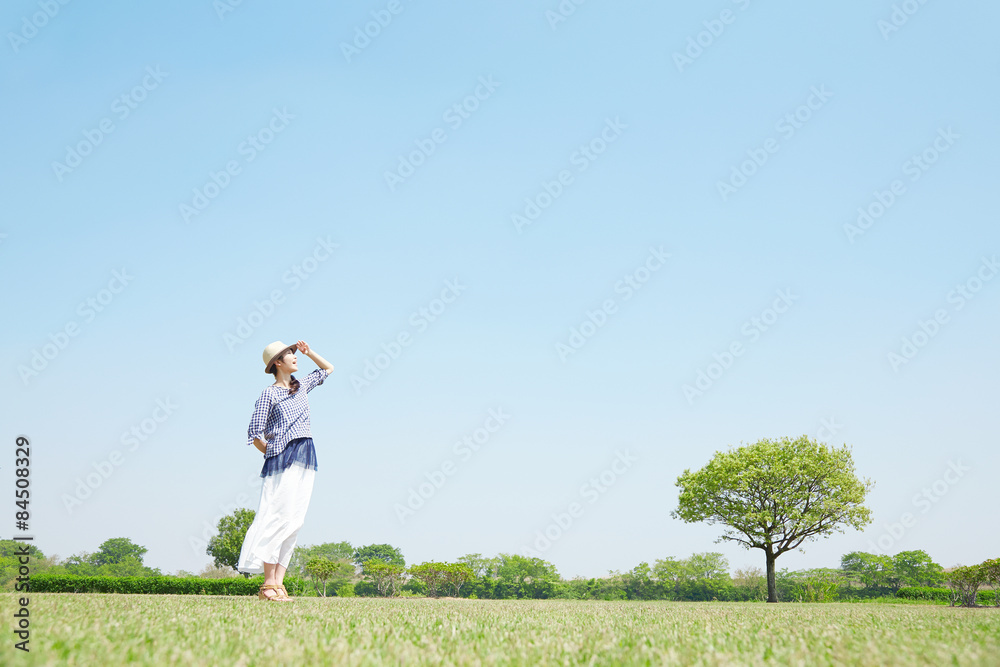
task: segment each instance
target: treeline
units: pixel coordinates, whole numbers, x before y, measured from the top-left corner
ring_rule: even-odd
[[[445,596],[484,599],[521,599],[759,601],[768,599],[764,570],[752,567],[730,571],[729,562],[721,553],[698,553],[682,559],[670,557],[640,564],[626,572],[612,571],[606,577],[563,579],[553,564],[539,558],[506,553],[490,557],[471,553],[451,562],[426,562],[407,566],[400,548],[383,543],[354,548],[348,541],[297,547],[290,564],[286,584],[294,595],[341,596]],[[841,567],[793,571],[779,570],[775,577],[780,601],[816,602],[843,601],[894,597],[969,605],[1000,603],[1000,596],[980,588],[1000,588],[1000,558],[947,572],[920,549],[891,556],[854,551],[842,557]],[[64,561],[47,557],[31,545],[32,576],[44,573],[60,579],[47,590],[140,591],[202,592],[208,594],[238,594],[250,583],[225,562],[216,561],[197,576],[180,570],[174,578],[141,564],[146,549],[123,537],[106,540],[97,552],[74,555]],[[0,584],[10,590],[18,573],[16,551],[22,544],[0,540]],[[197,580],[239,578],[241,583],[198,584]],[[137,578],[158,578],[147,585]]]
[[[480,554],[464,555],[453,563],[427,562],[407,567],[400,550],[390,545],[373,545],[355,550],[346,542],[304,548],[297,563],[294,558],[289,570],[307,584],[312,581],[317,594],[326,594],[328,580],[322,578],[322,562],[339,562],[336,578],[329,590],[335,595],[428,595],[491,599],[556,598],[609,600],[766,601],[767,593],[765,574],[761,568],[737,569],[731,576],[728,560],[720,553],[698,553],[684,559],[668,558],[638,565],[626,572],[611,571],[606,577],[562,579],[553,564],[541,559],[508,553],[486,558]],[[781,601],[816,602],[845,601],[879,598],[901,598],[975,605],[979,588],[988,585],[1000,589],[1000,574],[996,559],[978,566],[960,567],[947,574],[923,549],[888,555],[853,552],[841,557],[841,567],[776,572],[777,593]],[[1000,597],[988,591],[978,593],[980,603],[1000,603]]]
[[[21,559],[23,549],[27,549],[30,560],[30,574],[49,573],[59,575],[122,577],[139,576],[143,577],[158,576],[162,574],[158,568],[151,568],[144,565],[142,561],[147,548],[134,544],[129,538],[112,538],[103,542],[96,553],[82,552],[61,560],[56,556],[47,557],[35,546],[12,540],[0,540],[0,587],[11,589],[13,580],[19,575],[21,568],[25,566]]]
[[[487,558],[478,553],[463,556],[452,563],[430,562],[407,566],[399,549],[388,545],[375,545],[354,549],[346,542],[300,548],[288,570],[320,595],[426,595],[492,599],[555,598],[613,600],[765,601],[768,595],[764,571],[759,568],[739,568],[731,575],[728,561],[721,553],[699,553],[683,559],[667,558],[640,564],[626,572],[612,571],[606,577],[563,579],[551,562],[510,553]],[[945,585],[957,583],[922,550],[902,552],[893,556],[853,552],[842,557],[840,568],[823,568],[794,571],[780,570],[775,574],[779,597],[783,601],[817,602],[895,597],[902,591],[932,589],[942,594],[912,594],[911,599],[937,600],[950,595]],[[991,583],[988,576],[979,583]]]

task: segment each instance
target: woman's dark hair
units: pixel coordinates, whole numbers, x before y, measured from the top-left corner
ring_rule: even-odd
[[[300,384],[298,380],[294,376],[290,376],[290,384],[289,397],[298,391]],[[284,358],[288,354],[293,351],[289,348],[279,359],[275,359],[266,371],[276,377],[276,367],[274,362]]]

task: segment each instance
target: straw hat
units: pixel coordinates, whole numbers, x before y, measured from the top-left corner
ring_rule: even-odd
[[[270,368],[273,362],[282,356],[289,350],[293,351],[297,350],[297,344],[287,345],[280,341],[275,341],[266,346],[262,355],[265,367],[265,373],[270,373]]]

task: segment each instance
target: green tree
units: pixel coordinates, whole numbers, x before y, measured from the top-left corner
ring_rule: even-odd
[[[710,524],[724,524],[727,528],[718,541],[732,541],[746,547],[764,550],[769,602],[778,602],[775,578],[775,561],[783,553],[798,548],[807,540],[828,536],[845,525],[859,529],[871,522],[871,510],[864,506],[864,500],[873,483],[856,477],[852,455],[847,447],[833,448],[803,436],[797,439],[764,440],[726,452],[717,452],[705,467],[695,472],[686,469],[675,484],[680,488],[677,509],[670,514],[686,522],[706,521]]]
[[[457,562],[467,564],[472,571],[475,578],[479,578],[492,575],[495,568],[495,559],[491,558],[485,558],[479,553],[465,555],[457,559]]]
[[[695,553],[685,561],[685,565],[689,577],[695,580],[709,579],[723,581],[729,581],[729,563],[723,554],[717,552]]]
[[[206,549],[206,553],[213,558],[213,562],[216,567],[228,566],[235,570],[238,564],[243,542],[247,531],[255,518],[255,511],[250,509],[238,508],[231,515],[225,516],[220,519],[217,526],[218,534],[211,538]]]
[[[24,551],[27,551],[29,561],[27,565],[30,569],[30,575],[38,574],[45,569],[50,569],[51,565],[40,550],[32,544],[14,540],[0,540],[0,587],[7,590],[13,590],[21,573],[22,561]],[[40,568],[39,565],[45,563],[45,568]]]
[[[404,567],[400,564],[387,562],[378,558],[372,558],[362,563],[362,572],[365,577],[375,588],[378,595],[385,597],[395,596],[403,582]]]
[[[427,596],[432,597],[439,597],[447,585],[447,564],[438,562],[427,562],[411,566],[408,571],[410,575],[422,582],[425,587]],[[467,569],[469,565],[464,565]]]
[[[544,579],[559,578],[554,565],[537,557],[529,557],[516,554],[499,554],[497,558],[497,577],[503,580],[521,583],[535,579]]]
[[[790,572],[784,571],[780,573],[785,594],[791,599],[801,602],[830,602],[836,600],[839,589],[846,575],[842,569],[820,568]]]
[[[720,552],[694,554],[686,559],[678,559],[671,557],[655,561],[651,571],[657,582],[659,597],[678,600],[710,600],[714,598],[722,598],[728,595],[727,588],[732,585],[728,572],[729,562]]]
[[[893,556],[860,552],[850,552],[841,558],[841,570],[853,581],[860,584],[864,589],[875,592],[887,592],[896,593],[902,586],[940,586],[944,579],[943,568],[932,560],[928,554],[921,550],[901,552]]]
[[[655,560],[652,571],[656,579],[660,584],[668,599],[679,599],[682,585],[686,582],[688,574],[687,567],[683,560],[679,560],[672,557]]]
[[[388,564],[398,565],[401,568],[405,567],[405,560],[399,548],[386,544],[376,544],[357,548],[353,555],[353,560],[356,565],[363,568],[366,562],[373,559],[380,560]]]
[[[862,552],[851,552],[841,557],[841,569],[852,580],[860,584],[864,589],[875,592],[890,590],[897,577],[894,566],[893,558],[885,555]]]
[[[134,576],[159,576],[163,573],[157,568],[151,568],[143,565],[142,558],[136,553],[145,553],[146,549],[139,546],[137,550],[130,550],[127,545],[123,545],[127,548],[117,552],[113,547],[104,551],[95,553],[82,552],[71,556],[51,569],[53,573],[81,576],[111,576],[115,577]],[[123,544],[115,542],[118,546]]]
[[[622,575],[622,583],[627,599],[646,600],[658,598],[658,588],[657,583],[654,579],[654,574],[647,562],[641,562],[630,571]]]
[[[110,538],[100,545],[99,550],[91,556],[91,563],[96,566],[111,565],[126,562],[133,558],[137,560],[141,565],[144,554],[148,551],[147,548],[135,544],[128,538]]]
[[[694,554],[683,562],[686,581],[681,587],[680,599],[691,600],[701,600],[726,599],[729,595],[731,580],[728,573],[729,566],[728,561],[721,553],[714,552]]]
[[[227,566],[220,567],[209,561],[196,576],[208,579],[219,579],[239,577],[239,573],[234,571],[231,567]]]
[[[940,586],[944,580],[944,575],[942,566],[934,562],[924,550],[914,550],[897,553],[892,559],[895,578],[895,584],[894,593],[900,586]]]
[[[735,588],[735,593],[740,596],[735,599],[758,601],[766,599],[767,595],[766,577],[764,570],[758,567],[748,567],[744,568],[738,568],[734,571],[732,582]]]
[[[65,559],[60,565],[68,574],[80,576],[96,576],[96,567],[93,565],[91,553],[84,551],[78,554],[74,554]]]
[[[327,589],[327,582],[331,579],[343,580],[350,576],[354,571],[353,565],[349,562],[343,560],[339,561],[335,561],[325,557],[314,557],[304,567],[306,573],[310,576],[322,582],[323,586],[323,590],[322,594],[325,598]],[[338,584],[334,586],[335,590],[345,582],[338,580]]]
[[[980,565],[984,576],[985,582],[992,587],[994,595],[994,605],[1000,608],[1000,559],[989,559]]]
[[[151,568],[144,566],[141,560],[133,555],[129,555],[119,562],[111,563],[106,563],[100,566],[96,566],[93,572],[93,576],[125,577],[158,576],[162,574],[158,568]]]
[[[537,557],[528,557],[515,554],[500,553],[496,558],[496,572],[498,581],[493,593],[498,598],[549,598],[555,593],[555,583],[560,579],[554,565]]]
[[[945,576],[948,586],[952,589],[951,602],[953,607],[956,603],[966,607],[975,607],[978,590],[987,580],[987,569],[981,565],[961,566],[954,569]]]
[[[0,558],[6,559],[11,558],[18,559],[26,550],[33,563],[46,557],[43,554],[37,547],[32,544],[16,540],[0,540]]]
[[[627,582],[627,575],[617,571],[613,570],[608,572],[608,576],[595,580],[595,584],[592,595],[594,599],[606,600],[611,601],[628,599]]]
[[[462,587],[474,578],[472,570],[467,564],[461,563],[450,563],[445,565],[444,574],[444,583],[454,597],[458,597]]]
[[[326,543],[318,545],[304,545],[296,547],[288,567],[290,574],[297,574],[301,576],[307,576],[305,565],[314,558],[325,558],[335,562],[352,561],[355,550],[347,541]]]

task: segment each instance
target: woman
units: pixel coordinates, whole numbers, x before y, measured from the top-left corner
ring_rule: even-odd
[[[311,435],[307,393],[322,383],[333,369],[332,365],[314,351],[301,339],[296,344],[288,346],[280,341],[273,342],[264,349],[263,358],[266,373],[274,375],[275,383],[265,388],[255,405],[248,432],[248,445],[252,443],[266,458],[260,475],[263,479],[259,506],[253,522],[246,533],[237,567],[238,571],[255,574],[264,572],[265,580],[258,593],[259,600],[292,601],[283,585],[283,578],[294,549],[298,532],[304,522],[317,467],[315,450]],[[300,351],[320,367],[299,381],[291,374],[298,370],[296,351]]]

